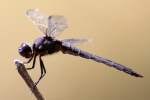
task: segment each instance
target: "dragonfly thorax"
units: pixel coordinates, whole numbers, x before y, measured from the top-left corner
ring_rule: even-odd
[[[33,52],[34,50],[37,54],[44,55],[51,54],[59,51],[61,47],[60,42],[60,41],[53,39],[49,37],[43,36],[44,37],[40,37],[36,39],[33,45]]]

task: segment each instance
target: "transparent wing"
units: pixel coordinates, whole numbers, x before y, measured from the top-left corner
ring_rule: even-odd
[[[56,37],[59,33],[63,31],[68,27],[67,20],[62,16],[56,15],[52,15],[54,16],[49,16],[48,19],[48,27],[47,36],[54,37]]]
[[[30,9],[26,11],[26,15],[39,29],[39,30],[45,34],[46,34],[46,32],[48,28],[48,16],[45,15],[39,12],[38,9]]]
[[[63,43],[73,46],[75,46],[82,43],[89,42],[89,39],[76,39],[72,38],[74,39],[68,39],[62,40]]]
[[[65,30],[68,26],[66,19],[62,16],[55,15],[49,16],[47,16],[38,11],[38,9],[30,9],[26,11],[26,15],[39,29],[39,30],[45,34],[50,37],[55,37],[61,32]]]

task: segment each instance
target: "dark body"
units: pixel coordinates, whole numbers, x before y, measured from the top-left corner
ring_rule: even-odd
[[[56,53],[56,52],[61,51],[66,54],[70,54],[75,56],[79,56],[84,58],[93,60],[97,62],[106,64],[107,65],[115,68],[121,71],[123,71],[129,74],[137,77],[141,76],[132,70],[122,65],[107,59],[91,54],[85,51],[79,49],[70,45],[70,44],[62,42],[63,41],[56,40],[49,37],[41,37],[37,39],[33,45],[33,51],[34,49],[36,53],[37,52],[39,55],[44,56],[44,55]]]
[[[57,40],[53,39],[50,37],[42,36],[44,37],[40,37],[36,39],[34,43],[32,49],[33,47],[33,52],[37,53],[37,54],[42,56],[55,53],[59,51],[60,51],[62,42]]]
[[[46,70],[44,64],[42,60],[42,56],[49,55],[55,53],[59,51],[62,51],[62,53],[67,54],[73,55],[75,56],[79,56],[83,58],[90,59],[99,63],[102,63],[109,66],[121,71],[122,71],[130,75],[137,77],[144,77],[131,69],[125,66],[115,62],[99,56],[94,55],[85,51],[79,49],[71,45],[71,43],[66,42],[62,40],[63,41],[57,40],[54,38],[49,37],[45,36],[43,36],[38,38],[33,42],[32,48],[27,45],[21,45],[21,47],[19,49],[19,53],[23,56],[27,58],[29,58],[30,59],[26,62],[24,63],[29,63],[33,58],[33,63],[31,68],[26,68],[29,70],[34,68],[37,56],[39,56],[40,65],[41,71],[41,75],[39,79],[35,84],[36,85],[37,85],[39,81],[43,78],[46,73]]]

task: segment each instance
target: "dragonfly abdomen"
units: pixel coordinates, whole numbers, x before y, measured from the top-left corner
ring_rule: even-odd
[[[100,63],[102,63],[111,67],[113,67],[118,70],[122,71],[130,75],[137,77],[143,77],[143,76],[137,73],[131,69],[123,65],[119,64],[115,62],[99,56],[94,55],[85,51],[79,49],[75,47],[73,47],[70,45],[68,45],[64,44],[63,47],[63,51],[65,54],[69,54],[82,57],[83,58],[90,59]]]

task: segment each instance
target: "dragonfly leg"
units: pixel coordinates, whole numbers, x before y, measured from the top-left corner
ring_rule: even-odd
[[[28,61],[24,61],[23,64],[27,64],[30,63],[33,58],[33,55]]]
[[[40,64],[41,71],[41,75],[38,80],[39,81],[35,82],[35,87],[45,75],[46,74],[46,70],[43,62],[41,58],[41,56],[39,56]]]
[[[33,59],[33,62],[32,67],[28,68],[25,69],[29,70],[34,69],[36,61],[37,54],[36,54],[32,57]],[[31,60],[32,60],[32,59],[31,59]]]

